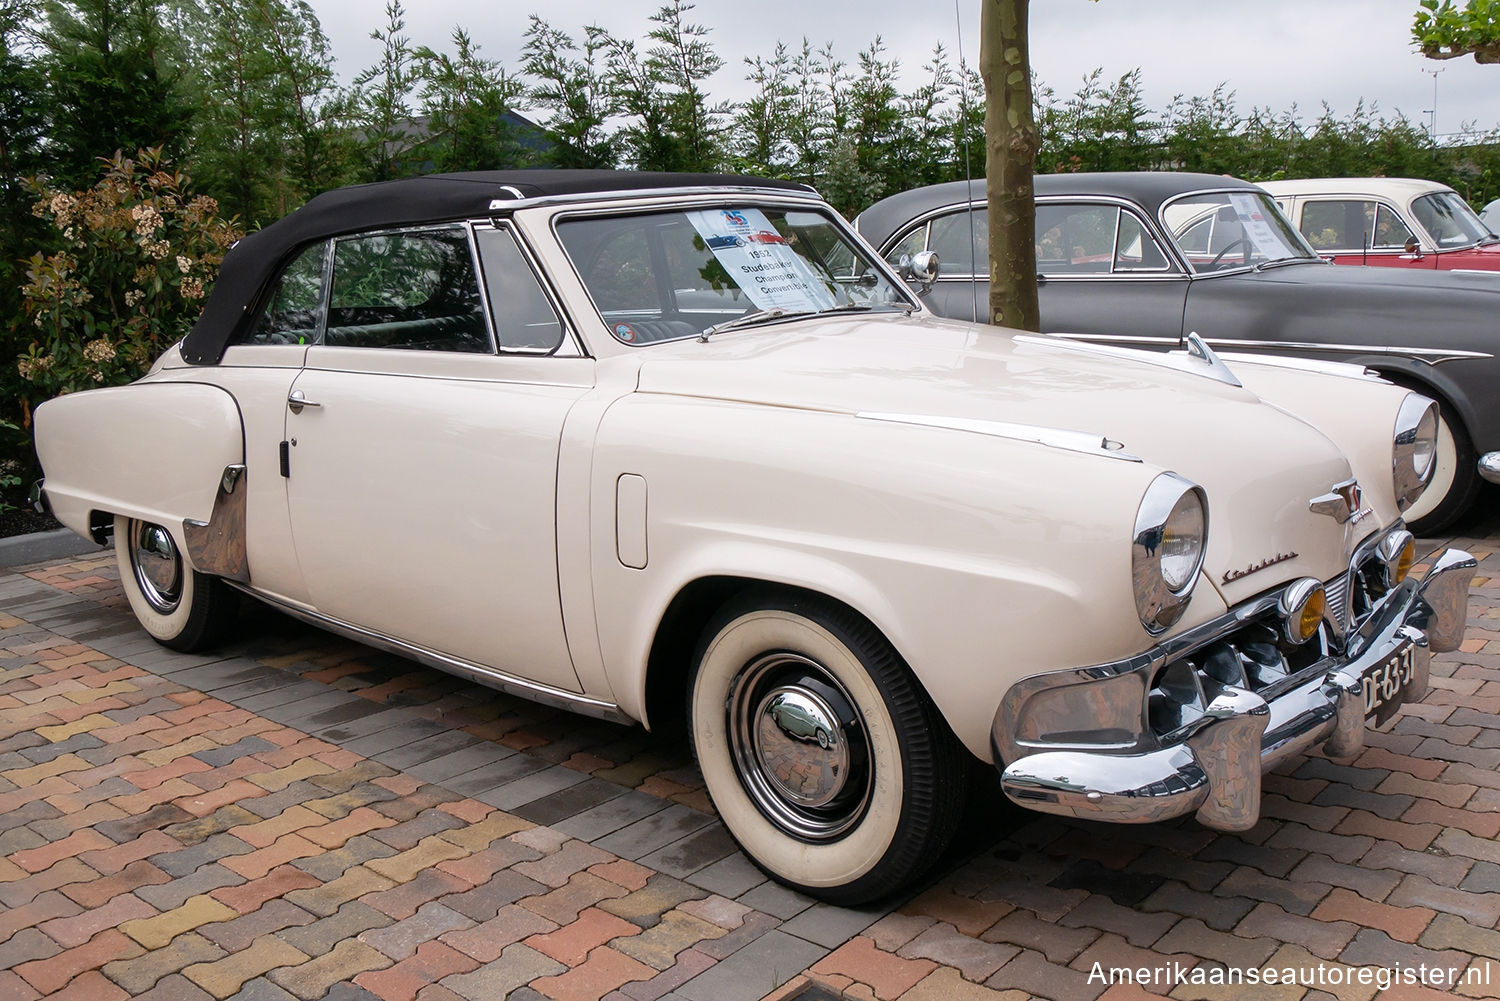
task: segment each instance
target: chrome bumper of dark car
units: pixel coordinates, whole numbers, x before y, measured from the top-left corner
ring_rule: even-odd
[[[1478,460],[1478,470],[1481,477],[1490,483],[1500,483],[1500,451],[1484,453]]]
[[[1142,752],[1079,749],[1041,750],[1017,758],[1002,772],[1002,786],[1008,798],[1029,809],[1084,818],[1133,823],[1155,822],[1193,812],[1204,826],[1224,830],[1246,830],[1259,820],[1262,772],[1320,742],[1330,756],[1349,759],[1363,750],[1367,710],[1367,683],[1390,678],[1390,665],[1399,664],[1407,679],[1396,700],[1386,707],[1421,698],[1426,692],[1430,654],[1457,649],[1464,636],[1469,586],[1478,564],[1467,552],[1449,548],[1436,557],[1420,582],[1410,578],[1386,592],[1343,643],[1341,652],[1326,657],[1285,683],[1266,687],[1263,695],[1232,684],[1216,686],[1199,716],[1156,748]]]

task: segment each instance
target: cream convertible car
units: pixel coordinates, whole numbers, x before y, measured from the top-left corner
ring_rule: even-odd
[[[1258,820],[1262,770],[1318,744],[1334,756],[1357,753],[1366,724],[1425,692],[1430,653],[1459,646],[1474,560],[1450,549],[1417,581],[1401,511],[1430,475],[1436,414],[1430,401],[1345,367],[1267,360],[1227,367],[1196,339],[1179,355],[1135,354],[936,318],[816,194],[798,185],[719,176],[529,172],[430,177],[330,192],[234,248],[200,323],[137,384],[70,395],[43,405],[35,417],[46,501],[63,524],[99,539],[113,531],[126,594],[146,631],[179,650],[215,642],[241,593],[336,631],[517,694],[592,715],[660,727],[685,718],[708,789],[730,832],[767,873],[831,901],[865,901],[906,883],[939,855],[959,819],[966,755],[1002,768],[1005,794],[1032,810],[1133,823],[1193,814],[1208,827],[1240,831]]]

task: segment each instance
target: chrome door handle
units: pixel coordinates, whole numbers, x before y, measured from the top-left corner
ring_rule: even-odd
[[[301,390],[292,390],[287,399],[287,405],[293,414],[299,414],[304,407],[321,408],[321,404],[307,399]]]

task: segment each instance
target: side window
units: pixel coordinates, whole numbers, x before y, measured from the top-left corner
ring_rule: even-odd
[[[500,350],[553,351],[562,343],[563,327],[529,263],[521,251],[512,233],[506,229],[481,229],[477,234],[486,287]]]
[[[335,243],[332,286],[325,343],[330,345],[487,353],[491,346],[466,228],[454,227],[440,230],[418,231],[341,239]]]
[[[1115,206],[1097,205],[1042,204],[1037,206],[1036,221],[1036,246],[1039,271],[1044,274],[1073,275],[1106,274],[1111,271],[1120,209]]]
[[[1413,234],[1396,213],[1387,205],[1379,204],[1375,215],[1374,238],[1372,246],[1375,249],[1404,249],[1409,239],[1413,238]]]
[[[1366,247],[1375,213],[1375,202],[1349,199],[1310,201],[1304,204],[1299,228],[1314,249],[1327,251],[1342,250],[1359,251]]]
[[[322,291],[324,267],[328,245],[326,241],[305,249],[284,268],[264,306],[261,314],[244,342],[253,344],[307,344],[316,342],[322,319]]]
[[[988,226],[986,209],[975,209],[971,211],[961,211],[937,218],[932,221],[928,248],[939,255],[942,274],[954,276],[988,275]]]
[[[927,249],[927,226],[925,223],[907,234],[886,253],[885,260],[894,266],[899,266],[903,258],[908,258],[923,250]]]
[[[1140,219],[1131,212],[1121,211],[1115,249],[1114,272],[1137,272],[1166,270],[1169,266],[1167,258]]]

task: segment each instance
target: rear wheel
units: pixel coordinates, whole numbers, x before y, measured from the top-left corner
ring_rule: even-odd
[[[768,591],[744,596],[724,608],[705,631],[690,695],[690,719],[695,749],[709,792],[727,828],[756,864],[778,880],[829,901],[850,905],[886,895],[917,876],[942,853],[957,826],[965,787],[964,751],[903,661],[872,626],[848,610],[819,599]]]
[[[116,556],[123,590],[141,626],[162,645],[187,653],[210,646],[222,638],[232,623],[237,607],[237,595],[218,578],[194,571],[183,558],[171,533],[161,525],[116,515],[114,533]]]

